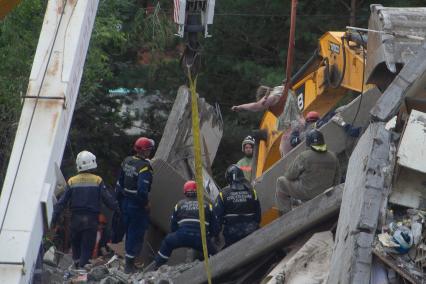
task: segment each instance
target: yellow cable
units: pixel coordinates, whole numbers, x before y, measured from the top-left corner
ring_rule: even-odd
[[[189,84],[191,95],[192,121],[193,145],[195,161],[195,178],[197,185],[197,198],[199,206],[199,214],[202,243],[205,269],[207,274],[208,282],[210,284],[212,283],[208,257],[207,243],[206,236],[205,216],[204,205],[204,193],[202,171],[201,151],[200,140],[199,116],[198,107],[198,102],[196,92],[196,88],[197,76],[193,81],[191,74],[190,68],[188,68],[188,72]]]

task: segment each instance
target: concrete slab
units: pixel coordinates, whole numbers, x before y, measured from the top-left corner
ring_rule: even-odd
[[[185,86],[181,86],[178,91],[177,96],[170,114],[155,156],[156,159],[161,159],[167,162],[184,177],[188,179],[193,177],[193,170],[192,127],[190,97],[189,89]],[[208,104],[203,98],[199,98],[198,103],[200,118],[200,139],[202,148],[203,162],[204,167],[209,170],[215,157],[223,132],[223,123],[219,109]]]
[[[379,218],[380,209],[389,194],[393,171],[393,166],[395,158],[395,149],[391,139],[391,133],[385,130],[385,123],[372,123],[361,138],[350,158],[343,197],[336,234],[334,250],[332,258],[328,283],[370,283],[370,270],[372,258],[371,249]]]
[[[388,34],[380,33],[368,33],[367,58],[367,63],[365,71],[365,75],[368,83],[372,83],[383,84],[383,90],[390,83],[402,67],[415,57],[418,48],[422,45],[422,41],[417,39],[406,37],[407,36],[413,36],[426,37],[426,7],[420,7],[410,8],[384,7],[378,3],[371,5],[371,11],[368,28],[374,30],[388,32]]]
[[[421,209],[426,207],[426,174],[416,171],[405,168],[400,168],[398,175],[396,179],[392,186],[392,192],[389,198],[389,202],[410,208],[414,208]]]
[[[386,89],[378,101],[376,105],[371,111],[371,115],[375,121],[388,121],[397,114],[403,102],[404,98],[409,97],[420,97],[425,98],[426,94],[424,87],[426,84],[426,61],[423,59],[426,58],[426,43],[423,43],[416,51],[415,56],[410,59],[404,66],[392,82]]]
[[[151,208],[150,217],[151,222],[163,232],[169,232],[170,228],[170,217],[176,204],[179,200],[184,198],[183,191],[183,186],[186,181],[186,179],[169,164],[161,159],[156,159],[152,161],[152,165],[154,172],[154,177],[150,197]]]

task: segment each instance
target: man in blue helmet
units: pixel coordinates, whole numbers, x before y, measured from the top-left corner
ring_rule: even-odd
[[[218,219],[219,225],[223,227],[223,235],[225,239],[225,247],[229,246],[250,234],[259,228],[261,216],[260,202],[259,201],[256,192],[244,177],[242,170],[237,165],[232,165],[226,170],[225,177],[229,185],[222,189],[216,200],[214,212]]]
[[[291,197],[303,201],[309,200],[322,193],[327,189],[340,183],[340,169],[339,162],[336,156],[333,152],[327,150],[327,146],[322,133],[318,129],[313,129],[308,132],[306,136],[306,145],[308,149],[299,154],[295,159],[286,173],[277,179],[276,190],[276,201],[278,209],[284,214],[291,210]]]

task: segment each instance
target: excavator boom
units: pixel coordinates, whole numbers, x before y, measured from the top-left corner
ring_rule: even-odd
[[[353,91],[358,93],[369,88],[363,84],[365,60],[364,55],[367,38],[362,36],[358,36],[343,32],[333,32],[331,31],[324,34],[318,41],[318,47],[314,54],[291,79],[292,83],[291,89],[296,97],[298,110],[305,114],[310,111],[316,111],[322,116],[332,110],[348,91]],[[281,158],[279,147],[283,133],[282,129],[277,129],[277,118],[272,112],[266,111],[260,124],[260,128],[264,134],[258,146],[256,167],[255,174],[257,178],[261,175]]]

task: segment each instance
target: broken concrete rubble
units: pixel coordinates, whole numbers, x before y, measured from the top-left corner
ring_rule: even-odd
[[[425,85],[426,79],[426,63],[424,59],[426,56],[426,44],[423,44],[417,51],[416,56],[406,63],[402,69],[383,94],[378,101],[375,107],[371,111],[371,115],[375,120],[382,121],[387,121],[397,114],[405,97],[424,96],[423,86]]]
[[[274,269],[272,273],[274,277],[268,280],[267,284],[275,284],[284,283],[288,284],[307,283],[324,283],[327,279],[332,251],[334,241],[333,240],[333,234],[329,231],[314,234],[305,244],[304,246],[297,251],[294,255],[287,259],[287,255],[284,262]]]
[[[43,269],[43,276],[42,283],[56,284],[69,283],[113,284],[123,284],[132,283],[136,284],[145,283],[155,284],[162,283],[173,283],[172,279],[177,277],[177,275],[199,263],[199,260],[191,263],[186,263],[174,266],[169,266],[165,265],[161,267],[156,271],[145,273],[141,272],[137,272],[131,275],[126,274],[121,270],[122,265],[109,267],[105,265],[101,265],[94,267],[88,271],[83,270],[63,269],[49,265],[45,265]]]
[[[374,4],[370,6],[371,12],[368,28],[372,30],[387,32],[381,33],[369,32],[368,36],[367,55],[367,64],[365,70],[365,76],[368,83],[380,84],[383,89],[393,80],[400,68],[413,58],[417,53],[422,41],[418,39],[407,37],[408,36],[426,37],[426,8],[422,7],[410,8],[384,7],[379,4]]]
[[[385,130],[385,123],[372,123],[359,141],[350,159],[347,173],[345,186],[335,240],[335,244],[328,283],[368,283],[370,278],[370,270],[372,258],[371,250],[377,227],[380,210],[389,193],[393,170],[392,166],[395,158],[394,146],[391,137],[391,133]]]
[[[426,55],[426,44],[422,40],[406,37],[411,36],[426,37],[426,7],[406,8],[383,7],[382,5],[372,5],[368,29],[382,31],[387,33],[375,33],[369,32],[368,37],[366,73],[367,82],[379,84],[384,93],[378,101],[377,105],[371,110],[371,114],[374,119],[381,121],[387,121],[398,112],[404,97],[424,96],[423,87],[426,81],[426,63],[424,59]]]

